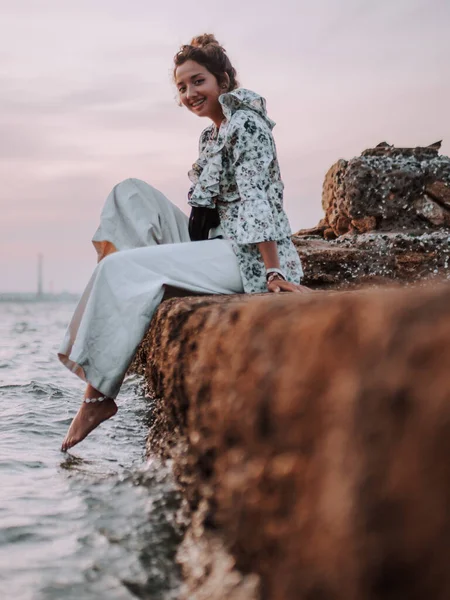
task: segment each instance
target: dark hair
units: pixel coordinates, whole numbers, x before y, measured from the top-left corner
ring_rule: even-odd
[[[175,82],[176,74],[176,69],[187,61],[192,60],[198,63],[207,69],[210,73],[214,75],[219,85],[223,84],[224,80],[224,75],[227,74],[230,81],[227,91],[231,91],[237,88],[239,84],[236,78],[237,74],[228,57],[225,50],[212,34],[206,34],[195,37],[191,40],[190,44],[182,46],[178,53],[174,57],[174,64],[173,77]]]

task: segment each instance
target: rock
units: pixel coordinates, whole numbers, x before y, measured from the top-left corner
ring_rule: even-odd
[[[325,214],[325,221],[321,227],[323,231],[327,231],[326,223],[338,237],[352,231],[363,233],[376,229],[383,231],[420,231],[442,227],[442,222],[428,221],[424,223],[420,203],[426,189],[431,199],[441,203],[444,211],[450,211],[450,158],[438,154],[439,144],[434,144],[428,147],[406,148],[397,148],[387,145],[385,141],[377,147],[364,151],[361,156],[348,161],[340,160],[330,168],[326,175],[323,187],[322,204]],[[297,235],[309,235],[300,231]]]
[[[445,600],[450,597],[449,551],[450,501],[450,404],[448,400],[450,385],[450,285],[427,288],[281,296],[276,295],[173,299],[163,303],[155,315],[141,355],[155,397],[156,414],[149,438],[149,450],[172,458],[193,518],[179,556],[186,579],[185,598],[256,598],[257,590],[266,600],[392,598]]]
[[[377,224],[376,217],[372,216],[368,216],[358,219],[352,219],[350,222],[352,226],[356,229],[358,233],[365,233],[376,229]]]
[[[394,145],[390,145],[385,142],[380,143],[374,148],[370,148],[362,152],[361,156],[402,156],[409,157],[416,156],[420,158],[430,158],[438,155],[438,152],[441,146],[441,141],[425,147],[418,146],[418,147],[409,148],[395,147]]]
[[[348,165],[348,161],[340,159],[327,172],[323,186],[322,203],[322,207],[325,213],[327,214],[330,208],[336,204],[336,183],[339,183]]]
[[[427,148],[431,148],[436,150],[440,150],[442,144],[442,140],[439,141],[434,143],[427,146]]]
[[[420,281],[441,280],[450,278],[449,266],[450,262],[450,230],[438,230],[421,234],[388,232],[384,233],[374,231],[363,234],[342,236],[331,241],[317,237],[293,236],[293,240],[302,261],[304,272],[303,284],[317,288],[341,289],[357,287],[364,285],[377,285],[397,282],[406,285]]]
[[[332,228],[328,228],[324,230],[323,235],[326,240],[332,240],[336,239],[337,235],[333,229]]]
[[[325,176],[322,203],[325,215],[316,227],[298,232],[292,238],[303,261],[305,285],[331,290],[352,289],[352,293],[325,292],[306,295],[245,295],[171,299],[161,304],[132,367],[145,376],[154,403],[147,451],[170,459],[185,498],[180,518],[188,527],[177,557],[186,580],[179,600],[290,600],[319,598],[325,600],[450,598],[449,549],[450,502],[449,434],[450,284],[428,286],[423,282],[448,280],[450,252],[450,159],[439,155],[440,142],[424,148],[397,148],[384,142],[352,160],[339,160]],[[360,286],[398,283],[408,287],[419,281],[412,289],[357,291]]]
[[[349,216],[346,212],[342,204],[340,189],[342,178],[348,165],[347,161],[339,160],[336,164],[332,166],[326,174],[323,186],[322,203],[322,207],[325,213],[325,218],[321,221],[327,228],[331,228],[336,237],[339,233],[335,228],[339,216],[342,215],[343,218],[349,219]],[[330,237],[325,238],[330,240]]]
[[[415,201],[415,209],[418,215],[422,216],[426,221],[434,225],[442,227],[450,227],[450,211],[447,210],[428,196],[425,193],[423,196]]]
[[[441,181],[436,181],[425,186],[425,191],[427,195],[437,202],[443,205],[445,208],[450,210],[450,185]]]
[[[402,281],[408,283],[414,281],[449,277],[450,227],[450,158],[439,155],[440,142],[427,147],[397,148],[383,141],[377,147],[364,151],[361,156],[348,161],[339,159],[327,172],[323,186],[322,205],[325,215],[316,228],[301,230],[292,237],[302,259],[305,273],[304,284],[316,287],[346,287]]]
[[[336,220],[335,231],[336,234],[339,235],[343,234],[349,231],[350,225],[354,223],[349,219],[349,218],[342,215],[339,215]]]
[[[322,219],[318,224],[317,226],[309,229],[306,229],[302,230],[303,235],[308,236],[324,236],[324,233],[328,228],[329,227],[325,220],[326,219]]]

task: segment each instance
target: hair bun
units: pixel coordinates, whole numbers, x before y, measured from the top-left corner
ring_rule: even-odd
[[[209,45],[221,46],[213,34],[204,34],[193,38],[190,44],[191,46],[199,48],[203,48]]]

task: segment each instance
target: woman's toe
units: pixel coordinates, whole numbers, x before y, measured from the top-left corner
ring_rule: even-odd
[[[73,443],[72,442],[72,437],[66,437],[63,442],[61,448],[62,451],[65,452],[72,447]]]

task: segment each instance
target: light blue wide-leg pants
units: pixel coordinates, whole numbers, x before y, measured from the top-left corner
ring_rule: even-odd
[[[194,242],[189,241],[187,216],[155,189],[140,180],[130,179],[116,185],[106,202],[99,227],[93,239],[93,243],[106,241],[114,244],[118,251],[105,257],[97,266],[77,306],[58,353],[59,358],[65,366],[106,396],[116,398],[128,367],[150,324],[151,318],[162,299],[167,286],[198,294],[222,294],[243,293],[243,288],[237,260],[229,241],[222,239]]]

